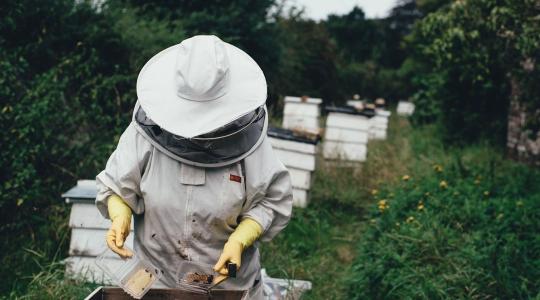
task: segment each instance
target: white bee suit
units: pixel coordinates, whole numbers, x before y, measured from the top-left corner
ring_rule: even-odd
[[[161,285],[172,288],[176,286],[176,275],[182,261],[188,260],[214,265],[217,260],[225,243],[242,218],[249,217],[258,222],[264,230],[260,240],[269,241],[286,226],[291,216],[292,206],[292,190],[288,171],[276,157],[266,137],[262,142],[251,154],[242,161],[229,166],[216,168],[199,168],[178,161],[156,149],[137,129],[138,125],[132,122],[121,137],[117,147],[109,159],[105,169],[97,176],[98,192],[96,203],[99,210],[104,217],[108,217],[107,206],[107,198],[114,193],[120,196],[133,210],[135,223],[134,234],[135,252],[143,258],[148,260],[163,271]],[[238,271],[237,278],[231,278],[221,284],[219,288],[244,290],[252,288],[260,273],[259,250],[254,244],[243,252],[241,267]]]
[[[226,242],[243,218],[249,217],[261,225],[263,230],[260,240],[269,241],[286,226],[291,216],[292,206],[292,191],[289,173],[275,155],[266,137],[268,120],[265,106],[267,87],[263,72],[253,59],[240,49],[213,36],[195,36],[163,50],[148,61],[139,74],[137,85],[138,103],[135,108],[132,121],[121,137],[104,170],[97,176],[98,192],[96,204],[103,216],[108,217],[107,200],[113,193],[121,197],[134,212],[135,253],[163,270],[163,275],[159,285],[171,288],[176,287],[176,274],[181,272],[182,262],[191,261],[211,265],[216,263]],[[252,299],[261,298],[261,288],[256,283],[260,274],[259,250],[254,244],[242,252],[242,263],[236,278],[227,279],[219,288],[249,290]]]

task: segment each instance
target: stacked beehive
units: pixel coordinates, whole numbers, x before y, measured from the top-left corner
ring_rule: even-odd
[[[328,115],[326,125],[325,137],[323,147],[323,156],[327,159],[337,159],[355,162],[365,161],[367,156],[367,144],[369,136],[370,119],[375,113],[367,111],[359,111],[352,107],[327,107]]]
[[[69,256],[66,261],[66,273],[72,276],[81,276],[88,281],[100,283],[109,281],[108,277],[99,269],[95,263],[95,258],[107,249],[105,239],[106,233],[111,224],[110,220],[103,218],[95,206],[95,201],[97,190],[95,180],[79,180],[77,185],[62,195],[67,203],[72,205],[69,221],[69,226],[71,230],[71,236],[69,250]],[[133,249],[133,234],[129,234],[126,243],[127,247]],[[120,258],[110,258],[110,265],[121,264]]]
[[[407,116],[411,116],[414,112],[415,106],[412,102],[404,101],[399,101],[398,104],[397,109],[397,113],[398,115]]]
[[[385,140],[387,136],[387,130],[389,119],[391,112],[385,109],[385,100],[381,98],[377,98],[375,102],[375,108],[374,106],[375,116],[370,119],[370,126],[369,139],[381,140]]]
[[[310,98],[306,96],[298,97],[286,96],[284,100],[284,111],[282,128],[291,129],[315,133],[319,132],[320,105],[322,100],[318,98]]]
[[[299,132],[295,132],[291,130],[276,128],[269,128],[268,135],[274,151],[280,160],[289,170],[293,187],[293,205],[300,207],[306,207],[309,201],[309,193],[312,181],[312,174],[315,169],[318,137],[307,137]]]

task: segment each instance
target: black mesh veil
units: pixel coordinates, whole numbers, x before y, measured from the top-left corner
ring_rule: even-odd
[[[219,166],[226,165],[228,161],[232,163],[237,161],[249,151],[257,145],[266,128],[265,123],[266,115],[266,111],[263,106],[209,133],[191,138],[186,138],[178,136],[164,130],[147,116],[141,106],[138,106],[135,116],[135,121],[146,134],[150,138],[164,149],[188,162],[192,162],[196,165],[206,166],[210,167],[214,165]]]

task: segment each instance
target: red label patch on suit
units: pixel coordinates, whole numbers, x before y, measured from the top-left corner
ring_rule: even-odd
[[[242,178],[239,176],[232,174],[230,174],[230,181],[234,181],[240,183],[242,182]]]

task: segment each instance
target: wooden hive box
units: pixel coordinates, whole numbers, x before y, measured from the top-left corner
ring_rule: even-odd
[[[294,129],[314,132],[318,132],[319,130],[320,104],[322,103],[322,99],[317,98],[299,97],[286,96],[284,100],[285,104],[284,105],[283,121],[282,126],[286,129]]]
[[[71,205],[71,210],[69,220],[69,226],[71,230],[71,236],[69,250],[69,256],[66,260],[66,271],[69,276],[82,278],[90,282],[103,283],[109,283],[110,279],[104,273],[95,263],[95,258],[107,249],[105,238],[107,230],[109,229],[111,222],[100,214],[95,205],[95,200],[97,192],[96,184],[94,180],[79,180],[77,185],[62,195],[66,202]],[[133,249],[133,235],[131,232],[126,241],[126,246]],[[120,263],[120,258],[116,259],[111,259],[111,264]],[[131,227],[133,229],[133,219]]]
[[[410,116],[414,113],[415,107],[415,106],[412,102],[404,101],[399,101],[398,103],[397,110],[397,114],[403,116]]]
[[[389,120],[391,113],[390,111],[378,108],[375,111],[375,116],[370,119],[370,123],[369,138],[377,140],[385,140],[387,136],[387,131]]]
[[[326,128],[323,146],[323,156],[325,159],[350,161],[357,162],[365,161],[367,154],[367,143],[369,139],[369,132],[371,124],[370,119],[375,115],[373,111],[360,112],[353,108],[348,106],[344,107],[327,107],[328,115],[326,124]]]
[[[312,174],[316,167],[317,140],[296,136],[293,131],[279,128],[269,128],[268,133],[269,139],[276,154],[281,161],[289,170],[293,187],[293,204],[298,207],[306,207],[309,201],[309,193],[312,182]]]

